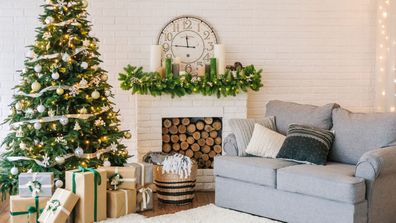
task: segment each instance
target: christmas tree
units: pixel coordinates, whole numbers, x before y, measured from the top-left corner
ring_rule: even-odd
[[[118,111],[114,111],[112,107],[113,103],[108,99],[114,97],[110,90],[111,86],[106,82],[108,78],[107,72],[99,67],[100,62],[97,44],[98,40],[90,35],[91,24],[87,19],[87,3],[83,0],[47,0],[43,6],[44,12],[39,18],[43,25],[36,29],[36,40],[34,44],[28,47],[29,51],[24,63],[24,68],[20,73],[21,81],[15,88],[15,92],[11,106],[11,113],[5,121],[10,127],[10,131],[2,143],[6,150],[1,156],[0,167],[0,192],[8,191],[12,194],[17,193],[17,182],[19,173],[26,172],[53,172],[56,180],[56,187],[62,187],[65,170],[74,169],[80,165],[86,167],[97,167],[103,165],[123,165],[128,157],[127,149],[121,142],[122,138],[130,138],[130,132],[119,130]]]

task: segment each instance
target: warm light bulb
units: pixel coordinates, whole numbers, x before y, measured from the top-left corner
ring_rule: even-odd
[[[386,92],[384,91],[382,91],[382,96],[386,96]]]
[[[384,18],[387,18],[388,14],[386,11],[384,12],[382,13],[384,14],[382,14]]]

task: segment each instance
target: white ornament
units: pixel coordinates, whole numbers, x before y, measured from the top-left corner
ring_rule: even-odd
[[[37,108],[37,111],[41,113],[45,111],[45,105],[44,107],[41,103]]]
[[[25,150],[26,148],[26,144],[23,142],[22,141],[19,145],[20,149]]]
[[[70,93],[70,95],[74,97],[80,93],[78,86],[75,85],[73,86],[69,89]]]
[[[64,62],[68,62],[70,58],[70,55],[66,53],[64,55],[63,53],[62,59]]]
[[[56,188],[62,188],[64,183],[63,182],[62,180],[56,180],[55,183]]]
[[[51,74],[51,78],[55,80],[59,79],[60,76],[58,72],[55,72]]]
[[[25,113],[28,115],[32,115],[34,112],[32,108],[27,108],[29,109],[26,109]]]
[[[110,146],[110,150],[115,153],[118,149],[117,146],[117,144],[113,142]]]
[[[81,127],[78,122],[76,122],[74,127],[73,130],[77,131],[81,130]]]
[[[55,115],[55,111],[51,109],[48,111],[48,116],[50,117],[54,117]]]
[[[103,166],[106,167],[110,167],[111,166],[111,162],[107,160],[106,159],[103,163]]]
[[[65,162],[65,158],[61,156],[57,156],[55,159],[56,163],[61,165],[62,164]]]
[[[53,23],[54,22],[54,18],[50,16],[49,16],[45,19],[45,23],[48,24]]]
[[[22,73],[26,73],[27,72],[27,68],[23,68],[22,71]]]
[[[48,154],[45,154],[42,161],[41,161],[44,166],[46,167],[50,166],[50,162],[49,164],[50,158],[49,159]]]
[[[107,81],[108,79],[108,75],[106,74],[102,74],[101,77],[102,82],[103,81]]]
[[[17,110],[21,110],[23,106],[22,105],[20,102],[17,102],[15,105],[15,109]]]
[[[105,122],[100,118],[96,120],[95,121],[95,125],[98,126],[104,126],[105,124]]]
[[[105,96],[107,96],[107,97],[111,95],[111,91],[110,90],[106,90],[105,92]]]
[[[69,121],[70,120],[66,117],[64,116],[60,118],[59,122],[63,125],[67,125]]]
[[[88,1],[87,0],[83,0],[82,3],[82,5],[85,9],[88,5]]]
[[[81,157],[84,155],[84,152],[82,148],[81,147],[77,147],[74,152],[75,156],[80,158]]]
[[[35,124],[34,122],[34,128],[37,130],[41,129],[42,126],[40,122],[36,122]]]
[[[26,53],[26,57],[31,58],[36,58],[37,55],[36,55],[34,51],[31,50]]]
[[[36,81],[32,83],[31,86],[33,92],[39,91],[41,88],[41,84],[37,81]]]
[[[84,107],[80,109],[80,114],[87,114],[87,109]]]
[[[34,70],[35,72],[40,73],[42,70],[42,66],[40,64],[36,64],[38,65],[35,65]]]
[[[82,67],[80,68],[87,69],[88,67],[88,63],[86,62],[82,62],[80,66]]]
[[[96,90],[91,93],[91,97],[94,99],[98,99],[100,97],[100,93]]]
[[[20,128],[16,131],[16,137],[18,137],[19,138],[24,136],[23,130]]]
[[[64,93],[64,89],[62,88],[58,88],[57,87],[56,92],[58,95],[62,95]]]
[[[17,167],[16,168],[15,166],[11,168],[10,173],[13,175],[18,175],[19,171]]]
[[[79,83],[79,87],[82,88],[86,88],[88,86],[88,82],[83,78]]]

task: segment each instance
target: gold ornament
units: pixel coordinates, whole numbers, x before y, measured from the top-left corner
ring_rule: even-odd
[[[101,77],[102,82],[103,81],[107,81],[108,79],[108,75],[106,74],[102,74]]]
[[[100,97],[100,93],[96,90],[91,93],[91,97],[94,99],[98,99]]]
[[[127,139],[131,139],[132,136],[131,135],[129,132],[125,132],[124,135],[125,138]]]
[[[64,93],[64,89],[60,88],[58,88],[57,87],[56,92],[58,95],[62,95]]]
[[[31,87],[33,92],[36,92],[40,90],[41,88],[41,84],[37,81],[36,81],[32,83]]]
[[[87,114],[87,110],[84,106],[83,108],[81,108],[79,112],[81,113],[79,114]]]
[[[59,69],[59,72],[64,73],[66,72],[66,68],[63,67]]]

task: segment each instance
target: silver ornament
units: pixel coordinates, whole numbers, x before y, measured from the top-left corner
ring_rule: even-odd
[[[60,76],[58,72],[55,72],[51,74],[51,78],[55,80],[59,79]]]
[[[45,105],[44,107],[41,103],[37,108],[37,111],[41,113],[45,111]]]
[[[11,168],[10,173],[13,175],[18,175],[19,171],[17,167],[16,168],[15,166]]]
[[[80,158],[81,157],[84,155],[84,152],[82,148],[81,147],[77,147],[74,151],[75,156]]]
[[[23,106],[22,105],[20,102],[17,102],[15,105],[15,109],[17,110],[21,110]]]
[[[35,124],[34,122],[34,128],[37,130],[41,129],[42,126],[40,122],[36,122]]]
[[[59,122],[63,125],[67,125],[69,121],[70,120],[66,117],[64,116],[60,118]]]
[[[64,55],[63,53],[62,59],[64,62],[68,62],[70,58],[70,55],[66,53]]]
[[[56,188],[62,188],[64,184],[62,180],[56,180],[55,183]]]
[[[40,73],[42,70],[42,66],[40,64],[36,64],[38,65],[35,65],[34,70],[35,72]]]
[[[23,142],[22,141],[19,145],[20,149],[25,150],[26,148],[26,144]]]
[[[100,93],[96,90],[91,93],[91,97],[94,99],[98,99],[100,97]]]
[[[106,167],[110,167],[111,166],[111,162],[107,160],[106,159],[103,163],[103,166]]]
[[[57,156],[55,159],[56,163],[61,165],[62,164],[66,163],[65,162],[65,158],[61,156]]]
[[[80,68],[87,69],[88,67],[88,63],[86,62],[82,62],[80,66],[82,67]]]
[[[111,95],[111,91],[110,90],[106,90],[105,92],[105,96],[107,96],[107,97]]]
[[[50,16],[49,16],[45,19],[45,23],[48,24],[53,23],[54,22],[54,18]]]

